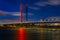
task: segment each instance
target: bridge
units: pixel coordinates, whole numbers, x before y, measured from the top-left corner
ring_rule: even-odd
[[[40,25],[45,26],[60,26],[60,17],[49,17],[47,18],[43,19],[45,20],[41,19],[37,21],[23,21],[22,24],[21,24],[19,20],[15,21],[7,21],[7,20],[4,22],[5,21],[1,22],[0,23],[0,24],[7,25],[21,25],[27,26],[25,25],[32,26],[42,26]]]
[[[14,19],[12,20],[8,19],[4,18],[6,19],[3,18],[1,22],[0,20],[0,24],[6,25],[4,24],[8,25],[9,24],[15,25],[19,24],[20,25],[29,25],[30,27],[30,25],[34,26],[38,25],[36,26],[45,25],[49,25],[47,26],[56,25],[60,25],[60,17],[59,16],[55,17],[50,17],[43,19],[42,19],[35,21],[28,21],[28,5],[26,5],[26,21],[23,21],[23,5],[21,3],[20,8],[20,18],[18,19]]]

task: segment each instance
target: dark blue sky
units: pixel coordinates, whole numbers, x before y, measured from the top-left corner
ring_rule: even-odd
[[[29,16],[29,20],[40,20],[40,18],[44,18],[42,19],[49,17],[51,17],[60,16],[60,0],[0,0],[0,19],[6,19],[4,18],[8,19],[12,19],[10,18],[15,19],[19,19],[20,5],[21,2],[23,5],[23,16],[25,20],[25,15],[26,17],[25,13],[26,14],[25,10],[26,12],[26,8],[25,7],[27,3],[28,5],[28,10]]]

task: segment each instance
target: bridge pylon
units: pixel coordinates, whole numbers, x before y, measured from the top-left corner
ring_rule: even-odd
[[[23,12],[22,14],[23,6],[21,2],[20,7],[20,24],[22,24],[23,20]]]

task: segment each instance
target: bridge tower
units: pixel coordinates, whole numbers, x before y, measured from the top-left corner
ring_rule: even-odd
[[[28,4],[26,4],[26,21],[28,21]]]
[[[23,19],[23,13],[22,15],[23,6],[24,5],[20,4],[20,22],[22,25]]]

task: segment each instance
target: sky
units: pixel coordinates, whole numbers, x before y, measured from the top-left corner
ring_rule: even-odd
[[[29,21],[35,20],[46,19],[44,18],[55,17],[59,17],[60,15],[60,0],[0,0],[0,21],[4,20],[2,21],[9,20],[7,21],[12,20],[16,20],[20,18],[20,5],[22,2],[23,6],[23,19],[25,22],[26,16],[26,3],[28,6],[28,17]]]

